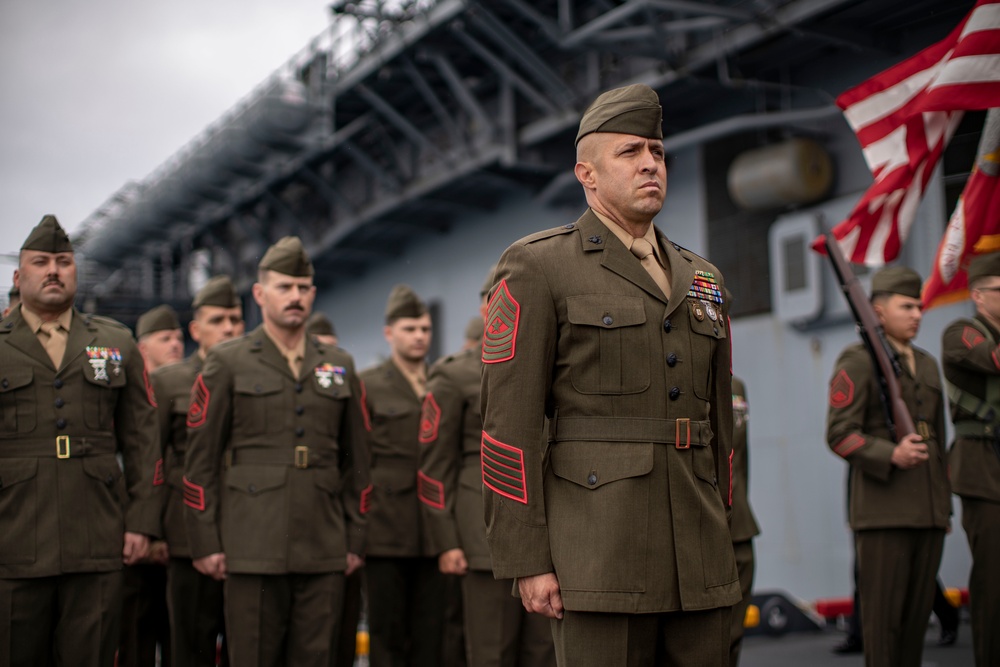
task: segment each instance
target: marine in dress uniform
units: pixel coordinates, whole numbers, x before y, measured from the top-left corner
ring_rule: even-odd
[[[157,411],[163,455],[163,477],[166,483],[163,515],[163,533],[170,552],[167,570],[167,600],[171,629],[171,653],[175,664],[187,667],[212,667],[216,665],[218,639],[224,632],[222,582],[199,573],[193,566],[184,523],[184,462],[188,439],[186,423],[192,387],[210,349],[218,343],[243,335],[244,329],[242,305],[229,276],[216,276],[209,280],[196,295],[192,303],[194,318],[189,327],[191,335],[199,347],[195,353],[180,363],[164,366],[151,374],[151,381],[158,399]],[[228,664],[228,655],[222,651],[223,664]]]
[[[24,301],[0,325],[0,409],[3,415],[0,445],[0,664],[4,667],[33,667],[37,665],[112,666],[119,639],[123,564],[134,564],[146,555],[150,536],[159,533],[159,517],[153,491],[158,445],[152,392],[146,380],[142,358],[128,329],[113,320],[80,313],[72,305],[76,292],[76,267],[71,242],[55,217],[46,215],[23,244],[14,278]]]
[[[359,399],[361,392],[351,357],[345,351],[309,340],[303,329],[314,299],[313,268],[298,237],[285,237],[268,249],[260,263],[253,295],[263,315],[263,324],[242,338],[220,343],[209,352],[193,386],[187,419],[188,435],[184,480],[185,520],[191,556],[198,571],[225,581],[225,613],[230,662],[241,667],[272,667],[278,665],[328,667],[346,572],[357,568],[364,553],[365,522],[360,510],[360,495],[368,483],[368,464]]]
[[[12,286],[9,290],[8,295],[8,304],[4,309],[0,318],[1,319],[6,318],[12,310],[18,306],[20,302],[20,291],[16,286]]]
[[[968,268],[968,275],[971,297],[976,308],[975,317],[956,320],[944,330],[942,346],[943,366],[956,438],[949,452],[950,478],[953,491],[961,498],[963,527],[966,533],[973,559],[969,582],[970,610],[976,666],[1000,665],[1000,503],[1000,252],[975,258]]]
[[[124,588],[122,606],[122,631],[117,663],[119,667],[151,667],[157,663],[157,644],[161,648],[160,661],[161,667],[168,667],[172,662],[169,620],[166,599],[166,564],[169,557],[165,540],[151,542],[149,553],[143,561],[124,569]],[[183,334],[176,311],[166,303],[148,311],[137,318],[136,337],[139,350],[143,357],[147,373],[151,374],[161,367],[179,362],[183,349]]]
[[[950,510],[950,491],[944,457],[944,404],[938,367],[932,356],[910,344],[919,329],[921,278],[909,268],[895,267],[878,271],[872,279],[872,303],[903,370],[899,380],[903,397],[918,432],[895,442],[887,424],[877,378],[870,355],[861,343],[846,348],[837,360],[829,387],[827,438],[828,446],[850,465],[849,522],[855,534],[862,627],[866,666],[919,667]]]
[[[749,407],[745,383],[735,376],[732,381],[732,389],[734,432],[732,446],[732,512],[730,528],[739,576],[742,599],[733,607],[731,632],[730,667],[736,667],[739,661],[746,611],[751,601],[755,566],[754,559],[753,538],[761,533],[751,508],[748,495],[748,433]]]
[[[428,375],[428,390],[423,403],[420,431],[420,470],[418,474],[418,491],[428,535],[442,573],[461,576],[464,612],[465,645],[468,664],[478,667],[548,667],[556,664],[548,620],[541,616],[527,613],[518,599],[511,596],[512,580],[493,578],[482,512],[482,479],[480,449],[482,426],[480,398],[481,349],[470,347],[435,363]],[[481,292],[481,314],[476,328],[471,321],[466,332],[466,339],[481,338],[486,307],[486,297],[492,285],[492,268]]]
[[[431,319],[426,306],[407,285],[397,285],[391,292],[386,305],[384,334],[390,346],[390,357],[384,363],[361,372],[371,457],[372,488],[363,502],[368,510],[369,542],[366,570],[372,667],[437,667],[441,664],[446,585],[424,527],[418,496],[418,442],[422,402],[426,389],[426,356],[431,338]]]
[[[722,275],[711,263],[668,240],[651,222],[662,206],[667,186],[658,95],[647,86],[635,85],[603,93],[585,112],[579,128],[576,173],[591,206],[577,221],[518,240],[501,255],[491,295],[484,336],[482,467],[487,534],[495,577],[515,579],[525,608],[551,617],[558,665],[682,665],[728,665],[731,606],[740,600],[739,581],[727,519],[730,501],[730,446],[733,430],[729,327]]]

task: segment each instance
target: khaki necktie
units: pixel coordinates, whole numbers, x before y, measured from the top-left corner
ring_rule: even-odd
[[[303,358],[294,351],[289,351],[286,359],[294,377],[297,379],[300,375]]]
[[[900,348],[899,355],[905,363],[907,368],[912,376],[915,376],[915,356],[912,348],[908,346]]]
[[[65,353],[67,342],[67,333],[57,321],[47,321],[42,323],[40,328],[43,335],[39,339],[56,369],[60,367],[62,361]]]
[[[670,286],[666,273],[661,265],[657,261],[651,244],[645,238],[633,238],[630,248],[631,253],[639,259],[643,267],[660,288],[666,298],[670,298]]]

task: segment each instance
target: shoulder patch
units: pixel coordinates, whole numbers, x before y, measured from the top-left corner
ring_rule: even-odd
[[[202,374],[199,373],[192,388],[189,408],[186,423],[188,427],[195,428],[202,426],[205,422],[210,399],[210,393],[203,381]]]
[[[429,444],[433,442],[437,439],[441,415],[441,411],[432,393],[428,392],[423,400],[419,436],[419,442],[422,444]]]
[[[963,330],[961,340],[969,350],[973,348],[986,340],[982,333],[972,326],[965,326]]]
[[[483,338],[482,359],[483,363],[500,363],[514,358],[515,354],[516,338],[519,321],[520,309],[519,303],[512,296],[507,285],[506,280],[502,280],[495,290],[488,307],[488,311]]]
[[[830,406],[839,409],[848,407],[853,402],[855,386],[845,369],[841,369],[830,383]]]

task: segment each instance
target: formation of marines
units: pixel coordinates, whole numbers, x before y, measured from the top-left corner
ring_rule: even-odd
[[[261,258],[252,293],[263,323],[245,334],[242,300],[229,276],[214,276],[194,295],[189,333],[198,350],[182,360],[183,332],[177,313],[164,305],[140,317],[136,331],[75,309],[76,268],[71,241],[53,216],[45,216],[23,244],[13,282],[21,298],[0,319],[0,666],[116,664],[140,664],[139,604],[121,611],[129,576],[159,567],[169,632],[159,635],[162,665],[352,665],[358,621],[366,604],[373,667],[464,665],[475,667],[736,665],[753,578],[753,539],[760,531],[747,500],[747,387],[731,375],[730,300],[723,276],[710,262],[671,241],[652,221],[664,203],[667,177],[659,99],[646,85],[604,92],[584,113],[577,137],[576,173],[589,206],[579,219],[514,242],[489,271],[462,350],[427,366],[433,325],[425,302],[405,284],[388,296],[383,333],[390,353],[384,362],[360,373],[316,302],[313,265],[297,237],[280,238]],[[975,318],[954,322],[943,335],[944,386],[933,357],[911,345],[920,324],[919,275],[899,266],[874,275],[872,303],[903,368],[902,393],[919,433],[895,440],[885,419],[871,359],[857,346],[843,351],[830,382],[827,442],[851,467],[850,519],[857,543],[867,665],[918,665],[954,490],[962,498],[963,523],[973,554],[970,594],[977,665],[1000,664],[1000,584],[990,566],[1000,547],[1000,253],[979,258],[968,268]],[[955,422],[956,442],[946,451],[945,407]]]

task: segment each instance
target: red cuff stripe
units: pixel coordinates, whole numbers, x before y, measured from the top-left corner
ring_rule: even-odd
[[[443,483],[432,478],[423,473],[423,471],[418,471],[417,477],[418,485],[418,496],[421,502],[433,508],[441,510],[445,509],[445,495]]]
[[[419,441],[422,444],[429,444],[433,442],[437,439],[441,415],[441,410],[431,392],[428,392],[423,402],[420,426]]]
[[[524,504],[528,504],[528,499],[526,486],[523,450],[500,442],[492,438],[484,431],[481,443],[482,475],[484,485],[500,495]]]
[[[205,499],[205,491],[203,487],[190,481],[185,477],[183,478],[184,488],[184,501],[186,505],[198,511],[205,511],[206,506]]]
[[[845,458],[850,454],[855,451],[866,443],[865,438],[858,434],[850,434],[834,447],[834,452]]]
[[[370,497],[374,486],[370,484],[361,492],[360,503],[360,513],[363,515],[368,513],[370,509]]]
[[[161,458],[157,460],[154,471],[153,484],[154,486],[158,486],[163,485],[165,481],[163,469],[163,459]]]

